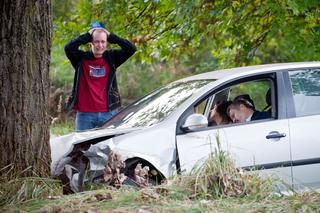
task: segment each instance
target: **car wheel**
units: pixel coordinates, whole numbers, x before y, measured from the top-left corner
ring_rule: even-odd
[[[164,178],[162,174],[158,171],[156,169],[152,164],[145,160],[138,158],[133,158],[131,159],[126,160],[126,166],[124,170],[124,174],[130,179],[136,183],[137,182],[135,176],[135,169],[137,168],[138,164],[141,164],[142,169],[143,168],[148,165],[149,169],[148,175],[149,179],[148,178],[149,185],[153,185],[153,186],[161,184],[161,183]],[[137,184],[138,186],[140,185],[138,184]]]

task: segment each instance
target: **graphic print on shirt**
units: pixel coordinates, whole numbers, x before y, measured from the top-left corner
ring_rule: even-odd
[[[90,66],[89,64],[89,70],[90,68],[89,75],[90,77],[99,78],[104,77],[106,75],[106,71],[104,66],[102,67],[98,67]]]

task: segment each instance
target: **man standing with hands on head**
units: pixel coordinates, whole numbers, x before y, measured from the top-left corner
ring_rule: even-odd
[[[93,128],[100,127],[115,114],[117,109],[120,105],[120,95],[118,89],[115,72],[117,68],[134,54],[136,50],[135,45],[125,39],[121,38],[114,34],[107,31],[104,25],[100,22],[93,22],[88,33],[83,34],[70,42],[65,47],[65,52],[75,70],[74,82],[71,96],[69,98],[67,105],[68,109],[73,109],[77,110],[75,123],[77,132]],[[91,51],[83,51],[79,49],[80,46],[88,43],[90,43],[91,47]],[[107,45],[108,43],[120,45],[121,49],[107,49]]]

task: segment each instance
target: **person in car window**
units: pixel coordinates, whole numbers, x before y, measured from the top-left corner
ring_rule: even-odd
[[[255,120],[270,118],[270,113],[268,112],[262,112],[255,110],[255,106],[253,101],[248,94],[244,94],[246,95],[241,95],[236,97],[230,105],[227,110],[227,113],[231,119],[233,123],[242,123],[250,121]]]
[[[233,102],[229,101],[218,101],[210,112],[209,119],[209,126],[215,125],[219,125],[231,123],[232,121],[229,116],[228,117],[227,110],[228,106]]]
[[[115,114],[118,107],[120,107],[120,95],[118,89],[116,78],[116,69],[136,52],[136,46],[127,40],[120,37],[115,34],[109,32],[101,22],[93,22],[88,32],[69,42],[65,47],[65,53],[75,70],[74,83],[71,96],[70,96],[66,107],[70,110],[73,109],[77,111],[75,122],[76,130],[85,130],[101,126]],[[79,49],[80,46],[88,44],[90,42],[91,51],[83,51]],[[107,45],[108,43],[120,45],[120,49],[107,49]]]

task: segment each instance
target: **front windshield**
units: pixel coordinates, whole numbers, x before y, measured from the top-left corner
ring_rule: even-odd
[[[140,127],[144,127],[151,126],[160,122],[168,116],[188,98],[202,87],[213,81],[213,80],[193,80],[195,81],[178,82],[170,84],[155,91],[127,107],[115,116],[103,126],[106,128],[121,128]]]

